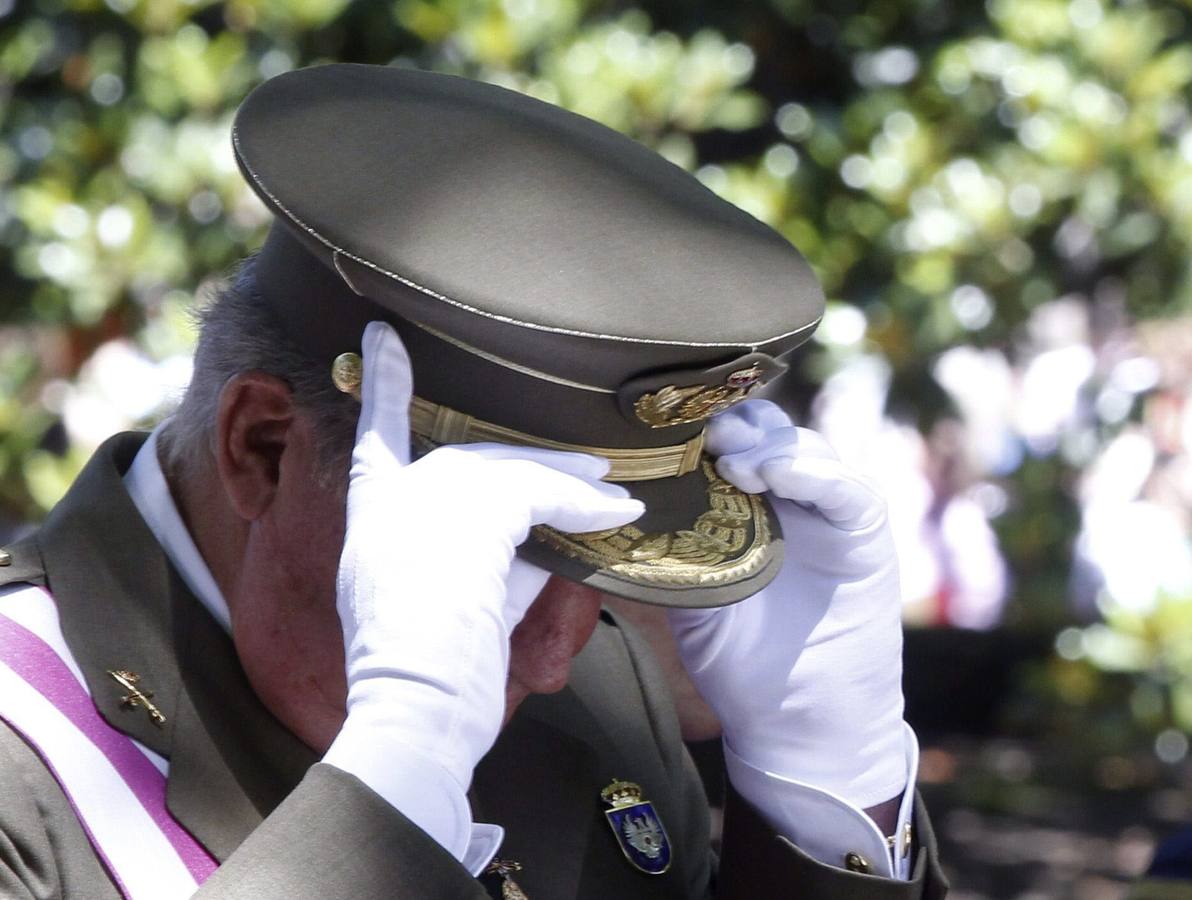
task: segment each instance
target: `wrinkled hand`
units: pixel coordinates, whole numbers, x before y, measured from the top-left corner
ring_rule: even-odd
[[[347,528],[337,581],[337,607],[343,628],[348,684],[348,730],[360,724],[442,766],[465,791],[476,763],[495,741],[503,717],[510,635],[544,582],[520,568],[507,590],[515,550],[535,523],[578,532],[618,527],[640,516],[643,507],[621,488],[601,482],[608,462],[588,455],[488,444],[442,447],[410,463],[408,412],[412,389],[409,360],[397,335],[388,325],[373,322],[365,329],[362,404],[347,496]]]
[[[754,767],[834,792],[864,809],[899,795],[906,785],[902,719],[900,594],[897,562],[883,501],[866,479],[848,470],[818,433],[793,426],[787,415],[769,401],[748,400],[712,420],[707,431],[707,450],[718,457],[717,472],[744,492],[768,494],[784,532],[785,561],[778,577],[762,591],[736,605],[712,610],[670,610],[669,617],[681,656],[698,689],[720,718],[728,747]]]

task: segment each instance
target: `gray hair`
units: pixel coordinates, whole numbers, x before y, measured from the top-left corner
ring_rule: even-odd
[[[329,365],[320,363],[292,342],[258,293],[255,272],[255,259],[249,257],[195,314],[199,331],[192,379],[178,408],[161,434],[166,469],[184,476],[200,473],[214,464],[214,426],[221,392],[228,380],[238,374],[256,370],[276,376],[290,385],[295,406],[313,422],[320,483],[326,486],[341,478],[346,485],[347,463],[353,444],[359,405],[332,385]]]

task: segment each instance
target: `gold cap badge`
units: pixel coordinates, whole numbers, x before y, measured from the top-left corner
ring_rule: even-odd
[[[634,402],[634,411],[639,419],[652,428],[659,428],[699,422],[727,409],[745,398],[762,383],[764,373],[760,366],[754,365],[730,373],[722,384],[684,386],[668,385],[655,392],[644,394]]]

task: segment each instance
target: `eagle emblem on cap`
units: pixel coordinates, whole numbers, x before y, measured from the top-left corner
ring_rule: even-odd
[[[727,409],[742,400],[763,383],[763,369],[755,365],[729,373],[722,384],[684,386],[668,385],[655,392],[644,394],[635,401],[634,410],[638,418],[652,428],[659,428],[699,422]]]

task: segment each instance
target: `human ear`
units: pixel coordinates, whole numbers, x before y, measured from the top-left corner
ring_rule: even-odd
[[[290,388],[281,378],[258,371],[251,371],[232,376],[221,391],[216,417],[214,456],[217,470],[229,503],[237,514],[246,521],[255,521],[263,515],[276,498],[280,475],[282,457],[294,436],[295,408]]]

